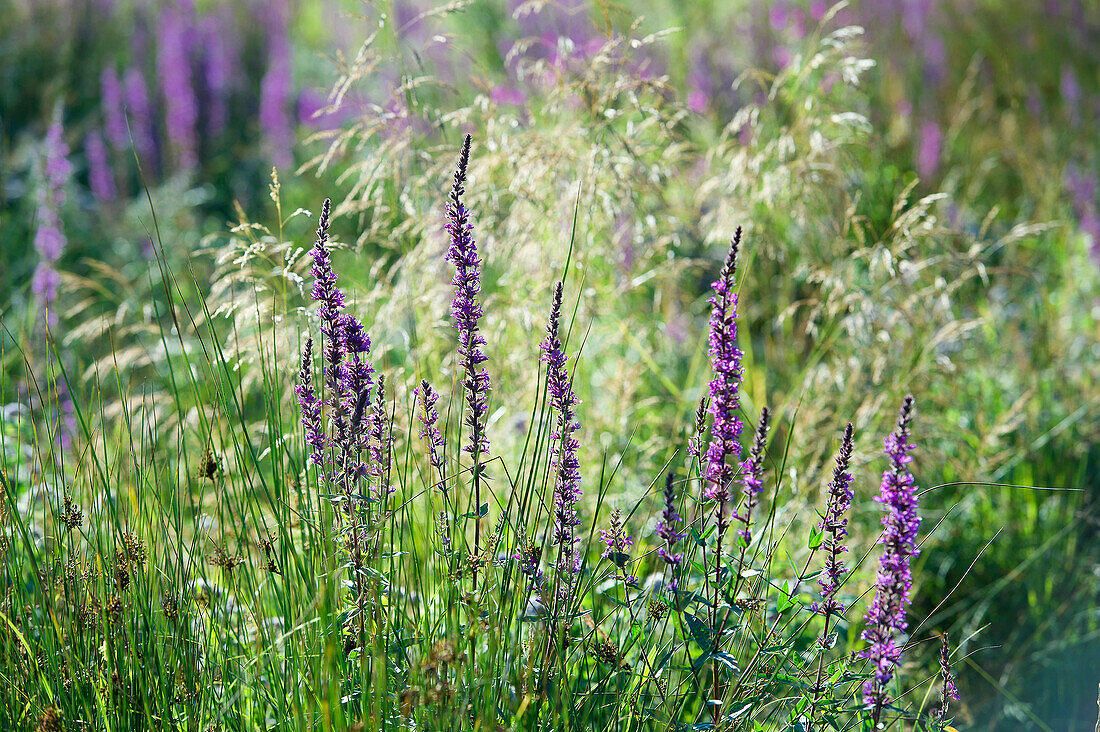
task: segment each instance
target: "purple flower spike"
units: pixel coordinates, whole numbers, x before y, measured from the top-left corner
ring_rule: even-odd
[[[600,530],[601,541],[606,545],[601,557],[609,560],[618,568],[618,572],[614,575],[614,579],[620,580],[630,587],[637,587],[637,578],[626,572],[626,564],[629,560],[628,549],[634,543],[631,537],[626,534],[622,519],[622,510],[617,508],[612,511],[609,522],[609,529]]]
[[[541,604],[541,596],[542,586],[545,578],[543,570],[540,568],[541,548],[529,541],[522,541],[516,552],[512,557],[518,563],[520,572],[529,579],[528,590],[533,593],[539,604]]]
[[[738,226],[720,277],[712,284],[714,295],[709,301],[712,307],[710,322],[709,350],[714,376],[709,385],[710,410],[713,420],[710,443],[706,455],[706,480],[703,497],[718,502],[716,509],[720,535],[728,524],[726,507],[730,499],[730,487],[735,477],[737,468],[736,462],[727,460],[740,458],[741,447],[738,441],[744,426],[737,416],[739,405],[739,392],[742,376],[741,361],[742,353],[736,346],[737,295],[734,291],[736,263],[742,230]]]
[[[107,149],[102,137],[97,131],[88,134],[85,141],[85,153],[88,161],[89,183],[94,196],[101,203],[108,203],[114,201],[117,196],[117,191]]]
[[[130,67],[123,76],[123,86],[135,148],[142,167],[154,167],[157,152],[154,134],[154,122],[147,87],[140,69]],[[125,145],[129,144],[128,136]]]
[[[69,150],[60,121],[55,121],[48,129],[44,145],[43,184],[38,193],[37,227],[33,244],[41,259],[32,278],[32,291],[42,298],[46,309],[47,322],[51,326],[56,325],[58,318],[52,306],[60,283],[60,276],[54,267],[55,262],[60,258],[67,242],[62,225],[60,213],[66,199],[65,187],[73,168],[68,158]]]
[[[749,458],[740,464],[740,468],[743,496],[744,494],[743,510],[735,515],[743,524],[743,528],[737,532],[744,539],[746,544],[751,540],[751,527],[752,513],[759,501],[759,495],[763,488],[762,474],[764,453],[769,425],[770,413],[767,407],[763,407]]]
[[[430,464],[436,468],[442,468],[444,464],[442,452],[445,444],[444,439],[437,425],[439,415],[436,405],[440,397],[427,380],[423,379],[420,385],[415,391],[418,400],[420,427],[419,437],[425,439],[428,447]],[[446,490],[445,485],[441,484],[441,489]]]
[[[700,400],[696,411],[694,427],[696,432],[688,439],[687,453],[692,457],[698,459],[702,459],[702,446],[704,442],[706,427],[706,416],[708,411],[709,403],[708,397],[704,395]]]
[[[675,544],[687,534],[677,531],[678,524],[682,523],[682,519],[676,510],[674,485],[675,475],[671,472],[667,474],[664,495],[665,506],[662,515],[662,520],[655,526],[655,532],[663,541],[663,545],[658,548],[657,553],[670,571],[672,575],[668,583],[669,592],[674,595],[678,587],[675,573],[677,568],[682,562],[683,554],[674,552]]]
[[[105,67],[101,75],[101,94],[105,136],[111,147],[117,151],[126,151],[129,147],[129,135],[124,108],[122,86],[114,67]]]
[[[293,164],[294,122],[291,114],[290,103],[294,85],[292,59],[292,46],[288,35],[289,9],[286,0],[270,3],[270,11],[266,17],[267,35],[269,39],[267,69],[261,82],[259,109],[260,128],[263,132],[267,150],[274,164],[278,167],[285,168]]]
[[[295,390],[298,397],[302,424],[305,430],[307,443],[311,450],[309,458],[310,462],[319,467],[323,465],[326,440],[321,419],[321,401],[317,398],[312,382],[312,358],[313,342],[312,337],[307,337],[305,347],[302,356],[298,380]]]
[[[357,318],[349,314],[339,315],[341,343],[345,353],[350,355],[354,354],[369,353],[371,346],[370,338]]]
[[[941,704],[938,716],[941,724],[946,722],[950,701],[960,699],[951,669],[949,655],[948,636],[946,632],[941,635],[940,669],[941,673]]]
[[[331,206],[330,200],[326,198],[323,202],[317,232],[317,241],[311,253],[313,261],[311,272],[315,280],[311,296],[319,305],[317,312],[322,334],[325,339],[323,348],[324,352],[326,384],[330,389],[329,401],[338,402],[339,386],[337,382],[338,368],[343,356],[343,339],[339,319],[340,310],[344,307],[344,295],[336,285],[338,277],[332,269],[331,255],[328,247]]]
[[[376,476],[379,480],[376,498],[382,499],[394,493],[397,488],[389,483],[390,467],[393,440],[386,409],[385,375],[380,374],[378,379],[376,400],[370,416],[369,441],[370,463],[370,474]]]
[[[487,409],[487,396],[490,389],[489,374],[480,365],[487,360],[484,351],[485,340],[478,329],[482,311],[479,299],[481,287],[481,263],[473,237],[469,214],[462,200],[470,155],[471,137],[467,135],[464,142],[447,207],[447,222],[445,227],[450,236],[450,245],[445,258],[457,268],[452,283],[455,289],[451,310],[455,327],[459,332],[459,354],[462,359],[463,381],[467,405],[465,423],[470,428],[469,443],[462,449],[474,455],[476,463],[480,463],[480,456],[489,450],[489,442],[484,434]],[[480,471],[480,464],[474,464],[475,477]]]
[[[225,128],[228,116],[228,96],[236,61],[233,55],[235,48],[228,35],[221,32],[220,28],[230,26],[231,18],[224,12],[203,17],[200,27],[200,33],[206,53],[203,67],[205,87],[209,107],[208,116],[208,131],[210,135],[216,137],[221,135]]]
[[[621,522],[621,509],[616,509],[611,513],[609,529],[600,530],[601,540],[605,545],[605,549],[601,556],[605,558],[612,558],[614,554],[621,554],[626,552],[628,546],[633,545],[632,537],[625,534]]]
[[[822,545],[826,553],[823,575],[818,581],[821,588],[821,601],[813,604],[810,610],[825,616],[828,622],[828,616],[842,614],[847,608],[835,598],[841,582],[847,570],[840,556],[849,549],[843,543],[848,534],[846,514],[850,508],[854,493],[851,488],[852,476],[848,470],[854,447],[854,429],[850,422],[845,429],[841,446],[837,456],[832,479],[828,486],[828,501],[825,515],[818,527],[824,534]]]
[[[165,122],[168,136],[176,154],[178,164],[185,169],[195,168],[198,164],[197,139],[198,104],[193,83],[191,65],[191,36],[193,32],[190,20],[181,9],[169,6],[161,13],[158,37],[157,71],[162,83],[165,106]]]
[[[573,582],[580,569],[581,557],[576,548],[575,528],[580,525],[577,504],[582,496],[581,481],[577,451],[579,445],[573,434],[580,426],[576,419],[575,406],[578,402],[573,391],[571,378],[566,367],[567,361],[559,335],[559,328],[563,287],[560,281],[555,288],[553,303],[547,327],[547,335],[540,347],[543,352],[541,360],[548,365],[547,386],[551,407],[556,415],[556,423],[551,434],[551,464],[555,471],[554,512],[555,525],[552,540],[559,548],[557,571],[562,585],[559,590],[563,597],[571,596]]]
[[[920,523],[917,490],[914,478],[906,466],[913,460],[908,453],[914,448],[909,439],[914,400],[911,395],[905,397],[894,432],[885,439],[885,452],[891,460],[891,466],[884,472],[879,495],[875,500],[883,504],[887,512],[882,521],[884,529],[880,542],[883,546],[874,598],[865,616],[866,626],[861,637],[870,644],[860,655],[872,662],[875,675],[864,684],[864,701],[877,725],[883,706],[889,701],[886,689],[900,663],[902,650],[897,644],[896,636],[907,629],[906,612],[911,600],[910,558],[917,555],[916,539]]]
[[[339,365],[340,392],[343,400],[343,415],[352,415],[347,443],[349,452],[354,451],[357,456],[366,448],[368,439],[362,417],[372,389],[374,370],[368,360],[371,344],[369,337],[358,319],[347,313],[342,313],[337,319],[341,351],[345,354],[345,361]],[[349,469],[361,475],[368,471],[365,466],[356,462],[349,464]]]

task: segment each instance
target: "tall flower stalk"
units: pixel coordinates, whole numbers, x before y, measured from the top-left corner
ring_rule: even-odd
[[[706,455],[705,498],[716,502],[716,514],[720,534],[729,525],[728,509],[730,489],[737,472],[736,459],[740,457],[742,450],[739,440],[744,425],[737,415],[739,407],[739,390],[742,378],[741,358],[743,354],[737,346],[737,329],[736,325],[738,296],[734,291],[737,259],[742,230],[738,227],[719,277],[712,285],[715,294],[709,299],[711,310],[709,329],[709,354],[714,375],[709,384],[710,412],[712,419],[711,439]]]
[[[894,432],[885,439],[885,453],[890,459],[890,467],[884,472],[879,495],[874,499],[885,507],[886,513],[882,521],[884,529],[880,542],[883,547],[876,583],[875,595],[865,617],[866,625],[861,637],[870,644],[859,656],[871,661],[874,674],[864,685],[864,701],[877,725],[883,707],[889,700],[887,688],[900,664],[902,650],[897,644],[897,637],[907,629],[906,613],[911,600],[911,559],[918,554],[916,540],[920,522],[917,489],[914,478],[907,466],[913,460],[909,454],[915,446],[909,443],[914,398],[910,395],[905,397]]]
[[[739,470],[743,496],[742,508],[734,515],[744,526],[737,532],[740,539],[740,552],[731,596],[736,597],[744,574],[746,553],[751,539],[752,511],[758,503],[763,484],[764,457],[770,423],[770,410],[763,406],[757,427],[749,457],[741,463]],[[721,642],[727,615],[719,611],[719,599],[721,595],[722,563],[721,537],[716,538],[715,583],[713,618],[714,635],[712,652],[717,655],[721,650]],[[715,658],[712,675],[712,699],[720,699],[720,662]],[[714,706],[713,711],[716,720],[721,718],[721,706]]]
[[[580,426],[576,417],[575,407],[578,402],[575,396],[559,332],[563,285],[559,281],[555,288],[553,302],[547,326],[547,334],[542,344],[542,361],[548,365],[547,387],[551,408],[554,413],[554,426],[551,435],[551,466],[554,472],[554,525],[552,541],[558,552],[555,570],[557,593],[555,600],[555,616],[567,607],[573,596],[581,565],[581,558],[577,548],[576,527],[580,525],[577,504],[582,496],[580,470],[577,456],[578,442],[573,435]]]
[[[307,444],[310,448],[309,461],[319,468],[323,466],[326,441],[322,420],[321,402],[317,396],[312,381],[313,359],[313,339],[308,335],[302,355],[298,381],[295,390],[298,397],[301,421],[305,432]]]
[[[770,425],[770,410],[763,406],[754,437],[753,444],[748,459],[742,462],[739,468],[743,499],[741,509],[736,512],[735,516],[743,526],[737,533],[742,539],[743,548],[748,546],[752,536],[751,529],[754,510],[759,503],[759,498],[763,488],[764,451],[766,446],[767,435]]]
[[[683,553],[676,552],[675,548],[678,541],[687,535],[679,531],[679,526],[683,521],[676,508],[675,483],[675,475],[670,471],[666,477],[664,492],[664,507],[660,521],[655,528],[656,535],[662,539],[662,544],[657,550],[657,554],[664,563],[668,576],[667,587],[670,595],[675,601],[675,595],[678,588],[677,571],[683,560]]]
[[[811,604],[811,611],[824,616],[824,626],[819,641],[822,653],[819,662],[815,696],[821,691],[824,668],[824,651],[829,648],[829,631],[832,618],[843,614],[846,608],[836,597],[843,578],[848,571],[841,556],[848,550],[844,543],[847,536],[847,515],[854,495],[851,486],[853,478],[849,468],[854,448],[854,429],[852,423],[848,423],[845,428],[840,448],[835,460],[835,466],[827,491],[827,507],[822,522],[817,525],[823,536],[821,544],[826,553],[822,575],[818,582],[821,589],[821,599]]]
[[[370,519],[370,505],[360,487],[367,476],[379,476],[379,486],[385,486],[388,479],[388,433],[379,429],[381,451],[374,450],[370,439],[374,434],[375,416],[384,412],[384,385],[380,375],[378,381],[378,400],[370,417],[366,419],[372,389],[374,370],[369,361],[371,342],[361,322],[350,314],[343,312],[345,301],[332,266],[329,238],[331,202],[325,198],[320,212],[316,242],[311,252],[314,283],[310,296],[318,305],[316,311],[322,337],[322,364],[321,395],[313,384],[313,339],[307,336],[296,387],[301,418],[310,450],[310,462],[318,467],[321,482],[331,487],[337,504],[336,519],[339,544],[346,555],[349,577],[350,607],[344,619],[345,651],[360,648],[360,663],[364,664],[370,581],[366,568],[372,538],[367,530]],[[362,463],[364,451],[370,456],[368,464]],[[379,488],[379,497],[389,493]]]
[[[439,415],[436,405],[440,398],[427,379],[422,379],[416,390],[417,401],[419,409],[418,416],[420,424],[419,437],[425,440],[428,451],[429,463],[436,470],[441,471],[444,465],[444,454],[445,442],[438,425]],[[442,472],[440,473],[440,489],[445,492],[447,487],[442,481]]]
[[[744,426],[737,414],[739,407],[739,390],[742,377],[741,360],[742,354],[737,345],[737,295],[734,291],[737,258],[742,230],[738,226],[719,277],[712,285],[715,294],[709,299],[711,310],[709,326],[709,353],[713,374],[708,388],[712,418],[711,439],[706,455],[703,495],[706,500],[712,502],[716,522],[712,601],[710,612],[711,627],[715,632],[714,651],[719,643],[717,633],[724,535],[730,523],[731,487],[737,472],[737,461],[742,451],[739,439]],[[718,690],[718,664],[716,660],[713,683],[715,698]],[[712,716],[715,724],[720,717],[720,707],[712,706]]]
[[[850,508],[854,494],[851,487],[852,477],[849,468],[854,446],[854,429],[852,423],[847,423],[840,448],[835,460],[835,466],[832,477],[827,489],[827,507],[822,522],[817,525],[823,533],[822,546],[826,553],[822,576],[818,581],[821,588],[821,600],[812,604],[811,609],[825,617],[825,629],[823,636],[827,635],[830,617],[845,612],[845,605],[835,598],[844,575],[848,572],[841,555],[848,551],[844,541],[848,534],[846,514]]]
[[[485,339],[480,333],[479,322],[483,312],[480,301],[482,263],[472,234],[473,230],[468,211],[463,202],[470,153],[471,137],[467,135],[464,141],[447,206],[445,227],[450,237],[450,244],[445,258],[454,265],[456,270],[453,280],[454,294],[451,310],[455,328],[459,331],[459,352],[466,405],[464,421],[469,430],[468,442],[462,449],[473,457],[472,476],[474,495],[475,525],[474,554],[479,551],[481,520],[481,483],[483,479],[483,458],[489,450],[489,442],[485,434],[488,393],[491,387],[489,375],[482,365],[487,359],[484,351]],[[476,567],[472,573],[473,585],[477,587]]]
[[[365,451],[373,458],[375,453],[370,452],[363,417],[371,394],[374,370],[369,361],[371,345],[370,339],[360,321],[347,312],[338,317],[340,343],[344,360],[339,366],[339,383],[343,414],[351,415],[346,444],[341,446],[348,454],[345,469],[356,478],[371,474],[374,463],[372,458],[369,465],[362,462],[362,456]]]
[[[948,635],[945,631],[941,636],[940,662],[941,702],[937,715],[941,730],[946,729],[950,701],[960,699],[951,669],[949,655]]]

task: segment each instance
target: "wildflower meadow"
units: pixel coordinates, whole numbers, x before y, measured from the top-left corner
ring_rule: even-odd
[[[1100,7],[1086,0],[615,2],[600,0],[0,0],[0,635],[0,730],[490,730],[819,731],[1100,730]]]

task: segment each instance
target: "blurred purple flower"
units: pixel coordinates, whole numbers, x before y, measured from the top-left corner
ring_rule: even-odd
[[[789,19],[789,11],[786,2],[773,2],[768,11],[769,24],[774,31],[782,31],[787,27]]]
[[[697,114],[701,114],[705,112],[709,103],[709,99],[706,93],[700,89],[695,88],[689,90],[687,97],[687,106],[689,110]]]
[[[117,196],[117,191],[107,149],[102,136],[98,132],[94,131],[87,135],[85,142],[85,153],[88,161],[89,183],[94,197],[101,203],[108,203],[114,201]]]
[[[490,91],[489,97],[491,101],[497,104],[517,106],[522,106],[526,103],[527,99],[526,93],[520,89],[515,87],[502,85],[496,85]]]
[[[294,122],[291,116],[290,102],[293,91],[292,47],[288,34],[288,9],[285,2],[272,3],[268,24],[269,41],[266,72],[261,82],[259,118],[267,149],[273,163],[278,167],[288,167],[293,164]]]
[[[328,101],[324,94],[314,89],[306,88],[299,93],[297,103],[297,116],[298,124],[317,130],[327,131],[339,128],[343,120],[355,115],[352,98],[345,96],[337,110],[325,111],[329,105]]]
[[[794,8],[791,12],[789,26],[791,35],[794,40],[800,40],[805,37],[807,31],[806,24],[806,12],[801,8]]]
[[[927,121],[922,124],[916,149],[915,169],[922,180],[927,181],[934,177],[938,169],[942,150],[942,134],[940,126],[934,121]]]
[[[790,49],[783,45],[777,45],[772,52],[772,57],[773,61],[780,70],[785,69],[789,64],[792,58],[792,53]]]
[[[902,0],[901,5],[902,24],[905,32],[910,38],[919,38],[924,35],[927,28],[927,22],[932,10],[932,0]],[[887,12],[884,6],[882,11]]]
[[[129,150],[129,133],[126,120],[123,96],[123,90],[117,74],[113,67],[106,67],[101,74],[101,107],[104,117],[104,131],[107,140],[115,151]]]
[[[37,224],[34,245],[41,259],[32,280],[32,291],[42,299],[46,309],[47,321],[51,327],[57,324],[57,315],[51,306],[56,298],[60,277],[54,268],[54,263],[60,258],[67,242],[61,224],[60,211],[66,200],[65,189],[72,171],[72,165],[68,159],[69,148],[65,140],[59,110],[55,114],[57,119],[49,128],[44,142],[43,159],[43,181],[38,193]]]
[[[1062,67],[1060,86],[1060,94],[1065,106],[1067,115],[1072,124],[1077,124],[1080,118],[1080,104],[1082,96],[1081,87],[1074,69],[1068,65]]]
[[[938,33],[930,32],[922,36],[920,42],[921,53],[924,58],[924,69],[926,85],[934,86],[939,85],[945,79],[947,62],[946,47],[943,39]]]
[[[124,73],[123,82],[126,103],[136,151],[142,166],[154,166],[156,161],[156,146],[153,115],[147,89],[143,75],[137,67],[131,67]]]
[[[177,163],[184,169],[194,168],[198,163],[197,138],[198,104],[193,83],[191,63],[191,19],[181,6],[169,5],[162,10],[159,18],[157,52],[157,69],[165,106],[165,123],[169,141],[175,154]]]
[[[60,282],[60,275],[50,263],[44,261],[37,264],[32,280],[32,291],[47,303],[51,302],[55,299]],[[56,326],[56,315],[51,314],[50,323]]]
[[[234,67],[234,47],[222,30],[230,27],[229,18],[225,12],[214,15],[205,16],[201,21],[200,32],[205,53],[203,66],[205,87],[208,101],[208,131],[211,136],[218,137],[224,130],[228,116],[228,98]]]

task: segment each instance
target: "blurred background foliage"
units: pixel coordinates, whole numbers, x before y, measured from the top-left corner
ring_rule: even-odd
[[[497,384],[490,423],[502,456],[522,438],[536,379],[536,340],[556,278],[576,294],[585,465],[626,453],[622,493],[636,499],[682,443],[706,379],[706,293],[735,226],[748,229],[741,293],[747,413],[771,404],[797,464],[820,469],[785,477],[782,512],[801,529],[813,516],[840,424],[855,421],[860,464],[873,459],[899,396],[913,390],[920,406],[917,475],[929,492],[923,498],[926,527],[947,518],[926,543],[918,564],[915,615],[962,642],[960,721],[975,729],[1077,729],[1093,718],[1100,661],[1100,210],[1100,4],[1092,1],[872,0],[834,7],[825,2],[471,0],[467,2],[0,0],[0,307],[5,419],[39,399],[27,373],[45,373],[45,323],[82,399],[98,399],[103,429],[151,401],[162,427],[196,422],[209,384],[173,382],[174,369],[212,333],[236,359],[242,396],[263,423],[261,356],[282,359],[289,378],[299,349],[312,212],[332,196],[341,280],[360,313],[374,313],[371,334],[403,404],[416,378],[454,379],[442,219],[443,194],[462,132],[475,136],[468,196],[485,259],[488,361]],[[875,532],[874,466],[865,467],[857,496],[858,532]],[[163,289],[161,271],[170,270],[190,311],[177,314]],[[966,481],[1081,489],[1061,493]],[[29,495],[36,478],[14,476]],[[42,232],[56,223],[62,246]]]

